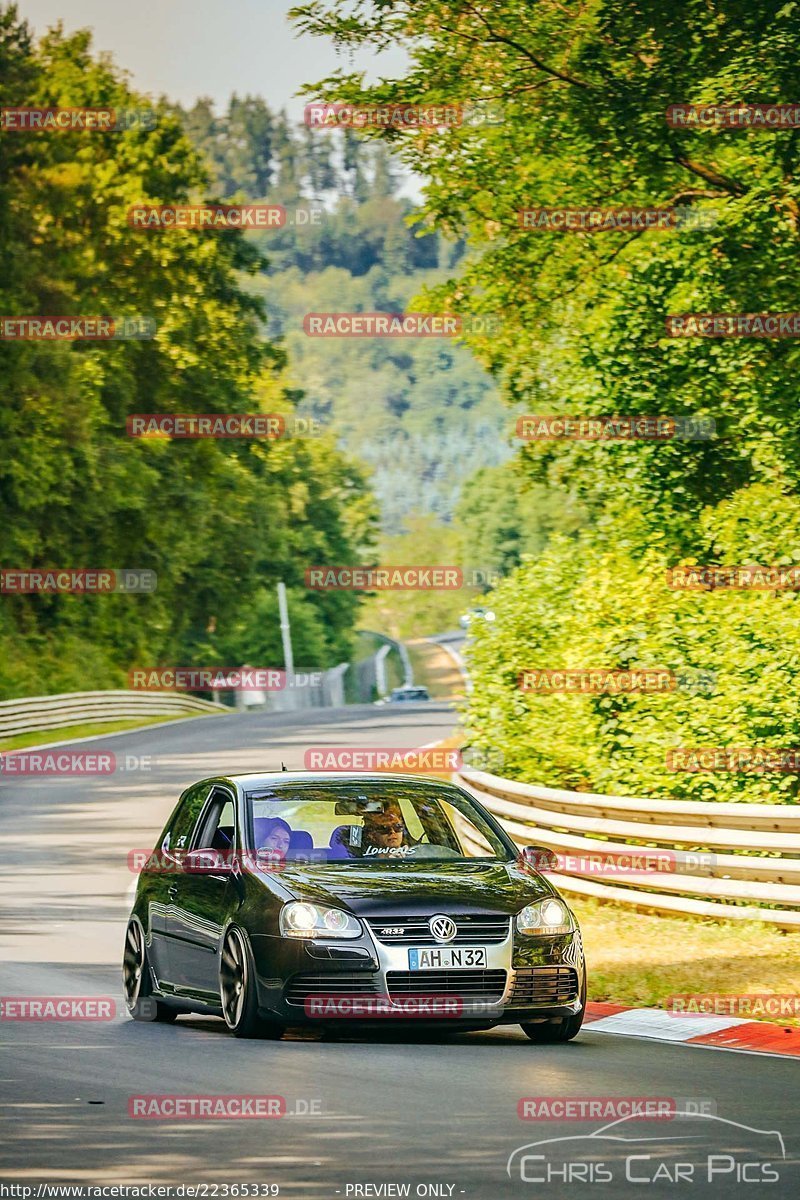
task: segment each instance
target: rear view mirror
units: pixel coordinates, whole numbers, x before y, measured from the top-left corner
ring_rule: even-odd
[[[224,853],[216,849],[210,848],[192,850],[186,853],[183,859],[182,866],[185,873],[206,875],[211,874],[230,874],[232,870],[232,863]]]
[[[527,845],[520,851],[520,861],[523,866],[541,873],[559,870],[559,861],[557,853],[551,849],[538,845]]]
[[[334,810],[336,816],[361,816],[366,812],[380,812],[384,808],[381,800],[369,800],[366,795],[358,795],[354,797],[346,797],[337,801]]]

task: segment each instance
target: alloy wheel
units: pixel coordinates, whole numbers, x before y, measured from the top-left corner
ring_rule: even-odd
[[[126,932],[126,939],[123,963],[123,979],[126,1001],[129,1009],[134,1009],[139,1001],[145,965],[145,949],[142,929],[137,921],[131,921]]]
[[[237,929],[231,929],[226,936],[222,951],[220,971],[221,998],[224,1018],[229,1028],[234,1029],[240,1024],[245,1003],[248,980],[247,956],[242,938]]]

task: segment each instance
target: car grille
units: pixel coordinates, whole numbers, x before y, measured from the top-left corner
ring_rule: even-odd
[[[515,1005],[557,1005],[569,1003],[578,997],[578,977],[575,968],[558,966],[559,967],[524,968],[516,970],[513,990],[510,1004]]]
[[[347,974],[347,973],[332,972],[316,974],[299,974],[294,976],[286,988],[285,995],[286,1004],[303,1006],[309,996],[335,997],[345,995],[376,995],[376,975],[363,972]]]
[[[507,972],[500,969],[475,970],[389,971],[386,976],[388,993],[393,1000],[410,995],[438,995],[457,996],[470,1000],[496,1002],[501,1000],[505,989]]]
[[[373,934],[382,944],[421,946],[441,944],[432,935],[428,925],[429,917],[393,917],[382,920],[373,920],[368,923]],[[468,914],[452,917],[458,928],[456,936],[448,945],[470,944],[483,945],[502,943],[508,937],[510,920],[509,916]],[[403,933],[385,933],[386,929],[402,929]]]

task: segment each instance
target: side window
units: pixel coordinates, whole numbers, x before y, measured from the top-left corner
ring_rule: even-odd
[[[162,849],[167,838],[169,839],[167,849],[173,852],[188,849],[190,836],[208,794],[210,785],[206,782],[192,786],[183,793],[173,814],[162,836]]]
[[[193,840],[192,849],[203,849],[212,848],[224,851],[234,848],[235,842],[235,812],[232,798],[227,791],[218,790],[214,792],[202,818],[200,826]]]

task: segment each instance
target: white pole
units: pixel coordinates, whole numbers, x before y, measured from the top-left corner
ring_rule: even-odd
[[[385,660],[392,648],[391,644],[384,644],[377,652],[375,656],[375,664],[376,682],[378,693],[381,698],[385,697],[388,691],[385,664]]]
[[[289,620],[286,590],[284,582],[280,581],[277,586],[280,620],[280,627],[283,647],[284,663],[287,680],[287,686],[293,686],[294,676],[294,668],[290,624]]]

